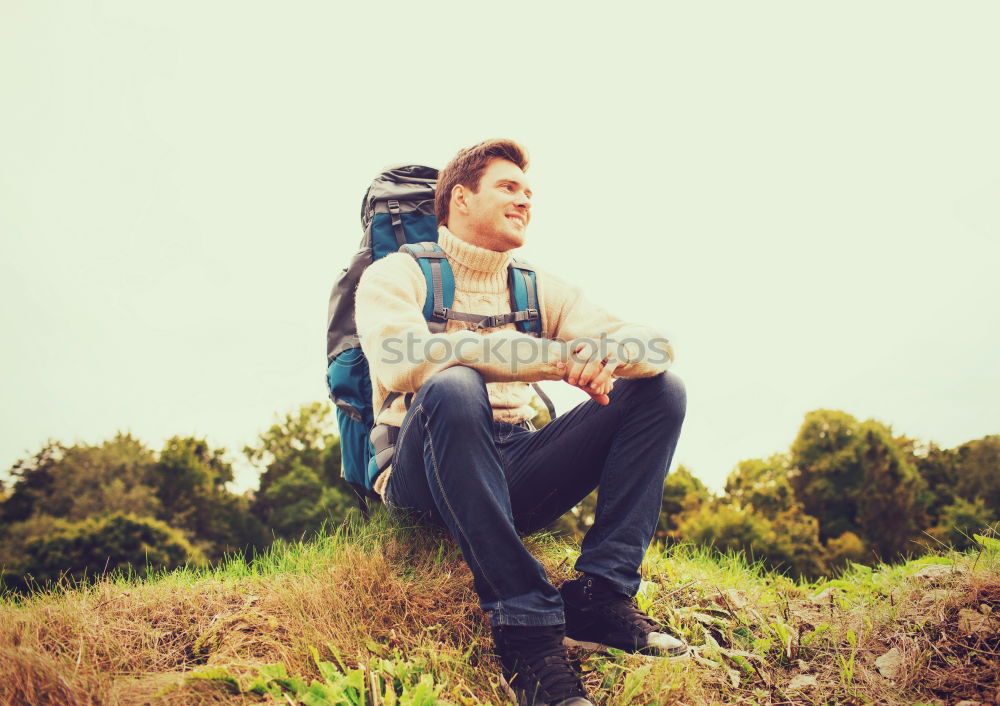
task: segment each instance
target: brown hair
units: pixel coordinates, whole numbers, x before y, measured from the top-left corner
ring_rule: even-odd
[[[528,165],[527,153],[517,142],[505,139],[491,139],[459,151],[438,175],[435,208],[438,225],[447,225],[451,195],[453,189],[458,183],[478,193],[482,176],[490,161],[494,159],[502,159],[515,163],[521,170],[526,170]]]

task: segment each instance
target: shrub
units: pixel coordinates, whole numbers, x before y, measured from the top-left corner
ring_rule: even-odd
[[[171,569],[187,564],[204,565],[205,561],[201,553],[192,547],[180,532],[161,521],[123,513],[116,513],[102,517],[93,517],[77,522],[57,521],[49,534],[30,540],[25,547],[26,563],[33,578],[40,583],[54,581],[63,576],[80,579],[97,574],[119,570],[144,571],[147,567]]]

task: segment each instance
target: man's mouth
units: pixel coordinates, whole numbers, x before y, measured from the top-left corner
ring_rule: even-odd
[[[508,214],[506,217],[517,222],[523,226],[526,224],[524,217],[519,214]]]

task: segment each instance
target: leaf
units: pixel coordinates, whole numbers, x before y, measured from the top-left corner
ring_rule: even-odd
[[[739,672],[733,669],[726,668],[727,675],[729,678],[733,688],[738,688],[741,680]]]
[[[903,664],[903,656],[899,649],[894,647],[876,659],[875,664],[880,674],[887,679],[894,679],[898,676]]]
[[[985,536],[974,533],[973,537],[983,548],[987,553],[995,553],[1000,552],[1000,539]]]
[[[819,686],[816,677],[809,675],[796,675],[787,686],[787,691],[796,691]]]
[[[826,622],[821,623],[814,629],[802,636],[801,643],[804,646],[808,646],[817,637],[827,632],[831,629],[831,625]]]
[[[652,663],[643,666],[631,672],[626,678],[621,701],[624,703],[636,703],[635,697],[641,688],[645,679],[652,668]]]
[[[202,680],[216,682],[232,693],[237,694],[241,693],[241,689],[238,681],[223,668],[210,668],[192,672],[186,675],[186,680],[190,681],[197,680]]]

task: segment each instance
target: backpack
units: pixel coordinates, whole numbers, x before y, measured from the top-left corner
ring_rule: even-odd
[[[356,491],[363,514],[367,514],[367,498],[378,498],[372,489],[373,480],[390,462],[398,428],[374,423],[373,395],[368,363],[360,347],[354,314],[356,288],[364,270],[374,262],[394,252],[406,252],[415,258],[425,277],[427,292],[423,313],[431,333],[444,332],[448,318],[476,323],[478,328],[494,327],[513,322],[522,333],[542,336],[535,272],[527,262],[514,258],[509,269],[508,278],[511,297],[511,313],[494,316],[485,316],[452,311],[456,283],[447,257],[437,243],[437,225],[434,203],[437,169],[411,164],[390,169],[375,178],[362,201],[361,218],[364,234],[358,251],[336,280],[329,300],[327,346],[327,383],[338,421],[343,477]],[[536,383],[535,388],[553,419],[555,415],[551,401]],[[383,405],[383,410],[403,393],[391,392]]]

